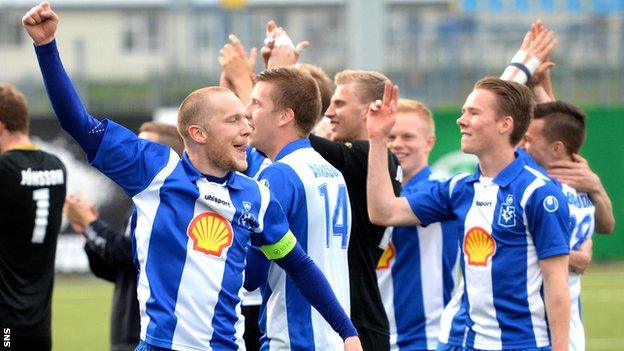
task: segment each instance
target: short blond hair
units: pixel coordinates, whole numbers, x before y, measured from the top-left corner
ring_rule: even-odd
[[[375,71],[351,70],[345,70],[336,74],[334,79],[335,85],[342,85],[352,83],[358,86],[357,87],[354,92],[359,98],[361,103],[369,103],[383,98],[385,83],[388,79],[387,77],[380,73]]]
[[[435,135],[435,123],[433,118],[433,114],[429,108],[423,103],[419,101],[410,99],[399,99],[397,108],[399,113],[413,113],[424,121],[429,127],[431,131],[432,135]]]

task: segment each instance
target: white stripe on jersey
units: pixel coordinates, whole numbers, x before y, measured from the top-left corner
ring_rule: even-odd
[[[529,231],[528,225],[526,226],[527,242],[527,289],[529,310],[531,311],[531,319],[537,347],[544,347],[549,345],[548,327],[546,321],[543,317],[545,315],[545,308],[543,299],[541,298],[540,291],[543,283],[541,269],[539,265],[537,254],[532,235]],[[520,205],[523,210],[524,223],[528,223],[526,212],[526,204],[536,189],[545,185],[545,178],[540,173],[529,167],[524,167],[528,170],[537,175],[541,175],[528,185],[523,194]]]
[[[140,338],[145,341],[148,326],[150,322],[150,318],[146,311],[146,303],[151,294],[150,287],[145,269],[144,269],[149,249],[149,241],[154,221],[160,201],[157,189],[161,188],[165,181],[174,170],[180,160],[179,156],[170,148],[169,160],[163,169],[157,174],[149,185],[142,191],[134,196],[133,199],[137,213],[135,236],[137,258],[142,268],[139,273],[138,281],[137,294],[140,310],[141,325]]]
[[[219,292],[221,288],[225,267],[221,258],[213,255],[208,255],[193,249],[194,244],[193,240],[187,240],[187,255],[180,281],[180,286],[193,286],[193,289],[179,288],[175,310],[177,322],[172,341],[172,348],[183,347],[190,347],[190,345],[201,345],[207,350],[212,350],[210,342],[213,336],[205,333],[206,325],[211,325],[213,320],[215,307],[218,301],[219,294],[206,294],[205,291],[212,291]],[[200,195],[195,204],[193,218],[203,212],[212,210],[213,204],[203,198],[202,194],[210,194],[228,203],[232,203],[228,188],[217,184],[208,182],[205,178],[200,178],[196,182]],[[220,214],[230,222],[234,222],[235,207],[224,206]],[[243,343],[242,335],[236,335],[239,346]],[[222,250],[222,257],[226,257],[230,246]],[[198,305],[194,301],[203,301]]]
[[[460,280],[455,293],[444,309],[441,316],[440,321],[440,328],[439,332],[438,339],[441,343],[448,344],[449,342],[449,338],[452,326],[453,320],[459,311],[462,303],[462,298],[464,294],[464,281],[463,277],[458,280]],[[466,333],[464,331],[464,338],[466,337]],[[465,345],[465,339],[463,344],[461,345]]]
[[[474,341],[475,345],[485,345],[492,349],[502,349],[501,336],[502,332],[498,323],[494,303],[492,275],[492,263],[484,266],[477,266],[465,264],[465,277],[470,308],[469,313],[470,318],[474,323],[473,329],[476,333]],[[482,177],[480,182],[474,182],[474,196],[469,210],[466,215],[464,230],[464,236],[470,228],[481,227],[488,233],[492,233],[492,224],[494,220],[494,212],[499,186],[490,179]],[[476,201],[490,203],[490,206],[477,206]],[[469,262],[468,254],[463,250],[465,262]],[[479,298],[470,299],[471,296]]]
[[[419,248],[421,256],[420,262],[421,266],[422,297],[426,323],[425,327],[427,340],[427,349],[435,349],[437,344],[437,336],[439,329],[441,313],[444,307],[444,290],[442,276],[437,279],[430,279],[432,272],[443,272],[442,261],[443,253],[442,226],[440,222],[436,222],[426,227],[418,227],[418,232]],[[434,259],[422,259],[424,258],[436,258]]]

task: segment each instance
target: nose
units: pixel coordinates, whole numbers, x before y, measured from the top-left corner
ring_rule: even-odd
[[[331,119],[334,117],[335,117],[335,110],[332,103],[330,105],[325,112],[325,116]]]
[[[456,123],[460,126],[466,126],[467,124],[467,113],[463,113],[456,121]]]
[[[250,119],[248,115],[247,117],[242,119],[243,126],[241,129],[241,134],[244,136],[249,136],[253,131],[253,126],[250,122]]]

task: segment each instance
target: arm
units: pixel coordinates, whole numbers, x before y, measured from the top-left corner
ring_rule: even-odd
[[[394,123],[398,98],[398,86],[392,86],[390,81],[386,81],[383,101],[375,101],[368,110],[367,125],[370,142],[369,158],[367,182],[367,203],[369,216],[372,223],[385,226],[415,224],[421,224],[413,212],[406,198],[395,197],[389,172],[387,167],[388,161],[388,151],[386,145],[387,138]]]
[[[586,159],[577,154],[573,154],[573,161],[555,161],[549,165],[548,175],[555,178],[561,182],[567,184],[579,192],[586,192],[592,201],[595,207],[596,232],[607,234],[613,231],[615,224],[615,219],[611,201],[598,175],[592,171]]]
[[[570,314],[570,295],[567,283],[568,273],[568,255],[561,255],[548,258],[540,261],[540,266],[543,277],[544,297],[550,332],[552,350],[557,351],[568,350]]]
[[[223,70],[220,81],[220,85],[225,87],[231,90],[240,98],[244,105],[248,104],[250,100],[250,96],[253,84],[253,77],[257,54],[256,47],[252,48],[248,56],[239,39],[234,35],[229,35],[230,43],[225,44],[221,50],[218,59],[220,65]]]
[[[250,246],[247,252],[246,259],[245,277],[244,284],[244,288],[249,291],[252,291],[260,287],[266,280],[268,275],[269,263],[270,263],[261,251],[252,246]]]
[[[34,42],[46,89],[56,115],[61,125],[81,146],[92,160],[101,142],[105,125],[88,114],[64,69],[57,51],[54,37],[59,20],[57,15],[52,10],[48,2],[44,1],[27,12],[22,21],[23,25]]]
[[[569,258],[569,270],[582,275],[589,265],[591,261],[593,253],[593,241],[590,237],[580,246],[578,250],[571,250]]]

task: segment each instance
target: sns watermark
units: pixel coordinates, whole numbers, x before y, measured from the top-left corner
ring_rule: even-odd
[[[11,346],[11,329],[9,328],[3,328],[3,347],[6,348],[10,348]]]

